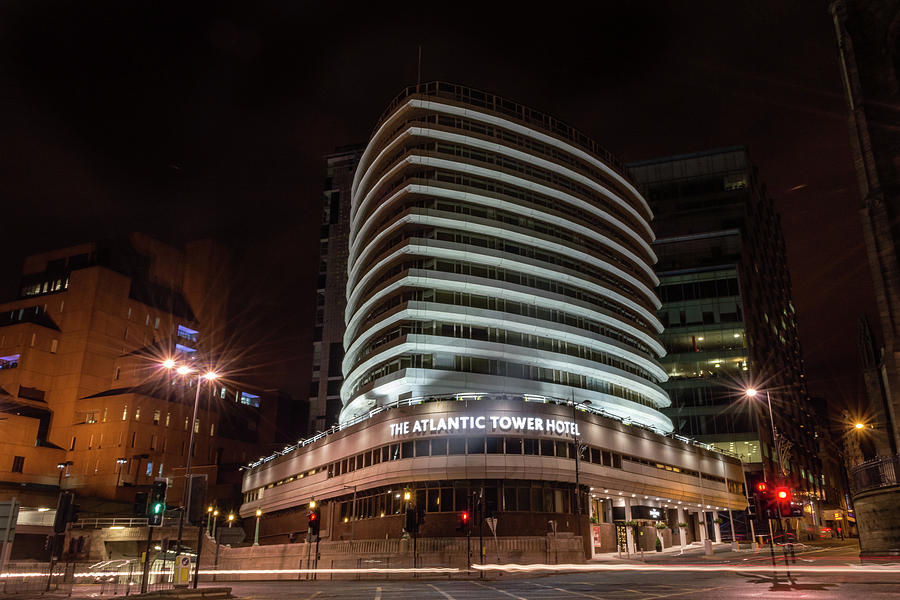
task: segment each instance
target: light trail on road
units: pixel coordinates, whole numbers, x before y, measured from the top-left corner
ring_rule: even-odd
[[[536,564],[475,564],[470,567],[478,571],[499,571],[513,573],[546,572],[620,572],[624,571],[689,572],[724,572],[747,573],[772,573],[772,566],[754,565],[707,565],[703,564],[691,565],[614,564],[589,564],[562,564],[558,565]],[[801,565],[790,565],[791,572],[816,574],[835,573],[886,573],[900,575],[900,564],[888,565],[831,565],[827,566]]]

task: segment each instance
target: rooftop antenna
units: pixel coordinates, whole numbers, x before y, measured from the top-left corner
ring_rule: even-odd
[[[417,74],[416,93],[419,93],[420,89],[421,79],[421,73],[422,51],[421,43],[418,47],[418,61]]]

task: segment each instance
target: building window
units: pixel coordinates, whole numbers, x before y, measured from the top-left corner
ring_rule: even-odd
[[[36,333],[33,333],[31,337],[30,344],[31,347],[34,347],[36,343],[36,339],[37,339]]]
[[[148,461],[146,466],[146,470],[145,472],[146,476],[150,476],[152,475],[153,465],[152,461]]]
[[[163,463],[160,463],[159,465],[158,472],[158,476],[161,477],[163,476]]]
[[[150,448],[150,450],[156,450],[157,442],[157,435],[153,434],[155,435],[151,435]]]
[[[145,322],[145,326],[149,326],[150,322],[150,316],[148,312],[146,315]]]
[[[105,407],[103,410],[102,417],[102,422],[107,422],[108,414],[108,408]]]
[[[130,306],[127,310],[126,318],[130,320],[132,316],[132,309]]]
[[[210,428],[210,437],[214,436],[214,429],[215,427],[214,423],[211,423]]]
[[[0,357],[0,370],[5,369],[9,369],[18,367],[20,357],[19,353],[15,355],[12,355]]]
[[[185,417],[184,422],[184,431],[186,431],[188,430],[189,422],[189,417]]]
[[[161,414],[161,410],[155,410],[153,414],[153,423],[154,425],[158,425],[160,421]]]
[[[171,413],[169,412],[167,412],[165,423],[165,427],[169,427],[170,423]]]
[[[76,440],[76,436],[72,436],[70,446],[70,451],[71,451],[75,450]]]
[[[122,421],[126,421],[127,420],[128,408],[126,404],[123,409],[122,417]]]
[[[141,408],[139,407],[138,406],[135,410],[135,415],[134,417],[135,421],[139,421],[140,420],[141,412]]]
[[[55,354],[56,352],[57,354],[58,344],[58,340],[56,339],[52,339],[54,340],[51,340],[50,348],[50,352]]]
[[[160,318],[158,317],[156,317],[154,321],[154,329],[159,329],[160,322]]]
[[[114,376],[114,380],[118,381],[120,377],[120,367],[116,367]]]
[[[23,473],[24,462],[25,458],[21,456],[14,456],[12,468],[12,472],[19,473]]]
[[[88,448],[89,450],[92,449],[93,445],[94,436],[92,433],[89,438]]]
[[[131,441],[130,445],[133,449],[135,447],[136,439],[136,432],[133,432],[131,437]]]
[[[194,423],[194,434],[199,433],[200,425],[200,421],[198,418]]]

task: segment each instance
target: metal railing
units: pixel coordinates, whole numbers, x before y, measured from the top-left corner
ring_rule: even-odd
[[[868,490],[899,485],[898,476],[900,469],[900,454],[890,456],[880,456],[876,458],[854,466],[849,469],[849,475],[851,492],[855,495]]]
[[[125,528],[138,527],[146,527],[149,519],[145,518],[97,518],[81,519],[73,524],[73,528],[83,528],[81,529],[119,527]]]
[[[51,575],[48,563],[25,561],[9,563],[5,572],[0,575],[0,594],[21,594],[37,597],[47,592],[59,594],[93,596],[124,596],[141,593],[143,570],[139,561],[127,559],[88,562],[62,561],[55,564]],[[147,587],[149,592],[172,589],[173,561],[164,562],[158,559],[152,562]]]

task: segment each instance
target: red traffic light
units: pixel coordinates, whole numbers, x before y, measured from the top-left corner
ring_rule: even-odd
[[[316,520],[317,518],[317,513],[314,512],[309,515],[309,520],[312,521]]]
[[[768,487],[768,486],[766,482],[759,482],[757,485],[757,491],[761,492],[763,493],[767,491]]]
[[[467,512],[462,512],[461,516],[461,520],[464,522],[467,522],[469,518],[469,513]]]
[[[776,495],[778,499],[783,500],[787,499],[789,496],[789,491],[786,489],[782,488],[777,490]]]

